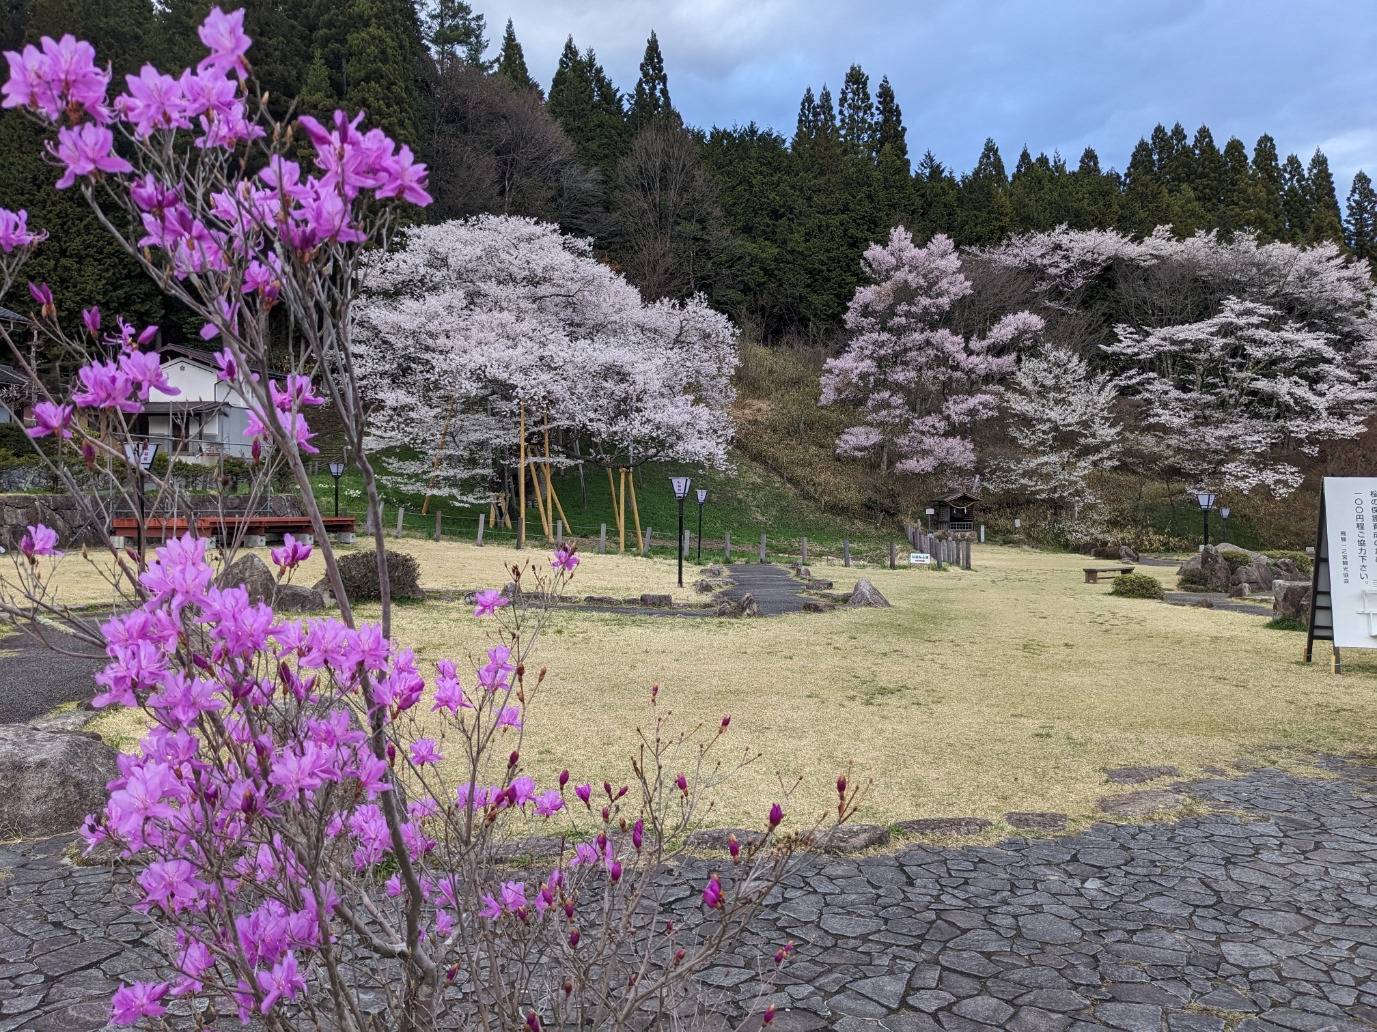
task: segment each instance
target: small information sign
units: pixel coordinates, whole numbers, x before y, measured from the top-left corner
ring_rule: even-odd
[[[927,565],[931,563],[931,556],[929,553],[917,552],[910,552],[910,565]]]

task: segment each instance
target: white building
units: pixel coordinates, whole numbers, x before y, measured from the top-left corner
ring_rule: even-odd
[[[160,350],[165,378],[180,393],[171,396],[154,388],[134,426],[135,433],[160,446],[159,451],[185,461],[199,461],[211,464],[220,456],[247,457],[251,451],[251,441],[242,434],[248,423],[248,411],[240,398],[232,396],[228,384],[219,379],[213,355],[209,352],[177,345],[164,345]]]

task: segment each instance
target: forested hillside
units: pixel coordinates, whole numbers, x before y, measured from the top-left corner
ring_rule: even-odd
[[[254,38],[254,71],[277,113],[360,109],[429,164],[435,202],[425,216],[436,221],[482,212],[533,215],[595,239],[597,252],[651,297],[703,294],[763,340],[833,338],[860,278],[862,250],[901,223],[922,240],[944,232],[959,246],[993,244],[1013,233],[1054,228],[1115,229],[1138,238],[1167,223],[1181,239],[1203,228],[1302,244],[1332,239],[1362,259],[1377,254],[1377,193],[1360,172],[1342,208],[1325,154],[1281,156],[1272,137],[1217,142],[1208,128],[1152,127],[1118,170],[1090,148],[1073,160],[1022,148],[1011,172],[995,140],[988,140],[974,169],[954,170],[906,132],[900,100],[883,76],[877,82],[858,65],[839,71],[840,86],[804,89],[795,127],[685,126],[673,105],[671,75],[657,37],[650,35],[636,83],[613,83],[595,55],[596,40],[567,41],[549,87],[532,79],[514,25],[500,32],[463,0],[247,0],[246,32]],[[30,269],[72,302],[96,300],[139,318],[164,321],[168,336],[178,336],[178,315],[130,269],[76,198],[50,190],[57,173],[38,159],[37,132],[13,111],[0,116],[0,204],[25,209],[53,235]],[[9,0],[0,32],[3,49],[66,31],[91,40],[120,78],[150,60],[164,67],[195,61],[200,45],[195,31],[211,3],[201,0]]]

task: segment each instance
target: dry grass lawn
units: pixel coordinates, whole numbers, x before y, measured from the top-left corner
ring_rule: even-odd
[[[535,658],[550,669],[529,721],[522,756],[542,781],[567,766],[577,779],[625,781],[635,728],[643,723],[651,684],[682,721],[715,723],[730,712],[733,749],[759,749],[762,758],[718,792],[711,820],[722,825],[759,820],[778,793],[779,776],[804,775],[793,812],[819,816],[833,804],[835,776],[853,764],[853,778],[875,780],[860,820],[884,822],[924,816],[999,816],[1009,810],[1066,811],[1076,827],[1093,819],[1096,798],[1117,790],[1103,778],[1106,766],[1172,764],[1190,776],[1208,766],[1248,765],[1261,757],[1296,761],[1318,752],[1377,752],[1377,656],[1349,651],[1343,677],[1328,673],[1328,657],[1309,667],[1300,663],[1303,635],[1266,629],[1263,617],[1111,597],[1108,584],[1082,584],[1084,558],[989,546],[975,549],[975,571],[815,568],[843,588],[868,575],[894,607],[735,621],[711,618],[627,617],[561,610],[550,621]],[[393,635],[428,660],[479,653],[486,629],[461,602],[398,606]],[[502,582],[501,563],[518,555],[503,549],[403,541],[422,561],[422,583],[430,587],[470,588]],[[580,567],[574,589],[583,594],[634,594],[674,583],[671,562],[590,555]],[[104,731],[127,742],[133,728],[110,716]],[[1172,569],[1139,567],[1172,583]]]

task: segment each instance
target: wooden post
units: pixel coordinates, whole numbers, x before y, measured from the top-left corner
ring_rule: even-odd
[[[485,527],[485,514],[480,513],[478,519],[478,526],[476,544],[478,547],[482,547]]]
[[[766,534],[762,533],[760,538],[759,555],[759,560],[763,565],[766,561],[766,557],[767,541]]]
[[[650,548],[650,544],[652,528],[647,525],[642,541],[641,556],[647,556]],[[639,528],[638,533],[639,536]]]
[[[724,541],[725,561],[730,564],[731,558],[731,542],[730,533],[729,531],[724,534]]]
[[[620,470],[620,504],[618,510],[619,548],[619,553],[624,553],[625,544],[626,484],[626,470],[623,466]]]
[[[563,530],[563,520],[557,520],[555,526],[555,533],[556,549],[562,548]]]
[[[805,535],[801,540],[801,565],[807,566],[808,562],[808,540]]]
[[[612,473],[612,469],[608,466],[607,471],[609,479],[609,487],[613,512],[613,523],[617,526],[621,525],[620,509],[618,503],[616,483]]]
[[[435,517],[435,526],[434,539],[437,543],[441,540],[442,528],[442,513],[438,510]]]
[[[605,554],[606,552],[607,524],[602,522],[600,532],[598,554]]]
[[[892,570],[896,569],[896,543],[891,539],[890,546],[889,568]]]
[[[523,548],[524,540],[524,520],[526,512],[526,504],[525,485],[527,465],[526,460],[525,439],[524,400],[519,407],[519,469],[518,490],[519,495],[518,504],[518,532],[517,549]]]
[[[636,532],[639,541],[641,533],[641,524],[640,524],[634,480],[634,470],[627,470],[627,478],[630,484],[631,503]],[[647,552],[649,547],[647,543],[645,547]]]
[[[395,536],[399,538],[401,537],[403,528],[404,512],[405,511],[403,506],[399,506],[397,516],[397,520]]]
[[[843,540],[843,566],[849,568],[851,564],[849,542],[848,538]]]
[[[544,412],[544,425],[543,430],[545,463],[543,468],[545,483],[546,528],[550,527],[554,520],[553,512],[551,471],[548,409],[548,405]]]

